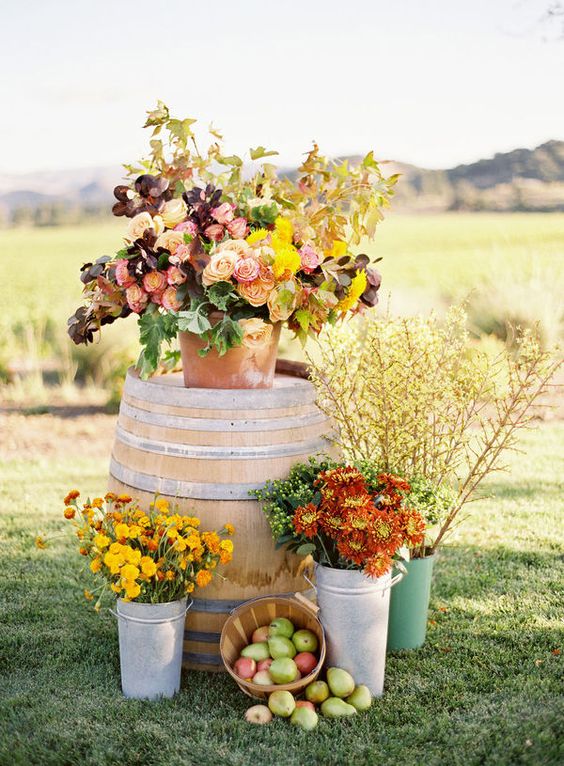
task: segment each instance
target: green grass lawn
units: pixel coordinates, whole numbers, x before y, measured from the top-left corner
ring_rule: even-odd
[[[342,722],[322,720],[314,733],[300,732],[281,719],[264,728],[246,725],[242,715],[250,703],[227,676],[186,672],[181,692],[174,700],[151,703],[124,700],[120,695],[117,627],[108,613],[96,615],[81,594],[88,581],[77,577],[81,564],[71,537],[59,537],[45,552],[34,548],[34,535],[68,530],[61,514],[61,499],[67,489],[78,485],[84,492],[101,493],[105,488],[107,461],[84,454],[7,461],[0,467],[2,576],[0,580],[0,765],[62,764],[140,766],[242,764],[255,766],[316,764],[342,766],[372,764],[412,766],[451,765],[560,764],[564,761],[561,671],[562,626],[562,510],[564,423],[545,424],[522,441],[526,454],[511,456],[511,474],[498,474],[488,487],[496,496],[471,506],[471,513],[442,552],[436,566],[427,645],[419,651],[393,654],[388,658],[385,696],[367,713]]]

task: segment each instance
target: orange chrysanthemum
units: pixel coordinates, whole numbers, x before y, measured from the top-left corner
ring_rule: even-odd
[[[410,547],[414,547],[423,543],[425,530],[425,522],[421,514],[415,509],[405,509],[398,514],[397,521],[398,526],[403,535],[405,544]]]
[[[298,507],[294,513],[293,522],[295,531],[299,534],[303,534],[308,538],[312,538],[317,534],[320,515],[320,511],[318,507],[312,503],[307,504],[309,505]]]
[[[367,492],[366,481],[364,477],[358,469],[350,466],[345,466],[332,469],[320,473],[316,483],[322,485],[321,493],[325,501],[337,497],[342,497]]]
[[[371,518],[370,535],[376,549],[389,555],[394,555],[403,542],[403,535],[398,523],[395,515],[384,510],[375,510]]]
[[[390,556],[385,553],[378,553],[366,560],[364,567],[364,573],[371,577],[380,577],[386,574],[390,569],[392,565],[392,560]]]

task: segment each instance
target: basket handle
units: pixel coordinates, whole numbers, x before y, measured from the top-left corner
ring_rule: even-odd
[[[319,611],[319,606],[313,603],[300,592],[294,593],[294,598],[303,606],[304,606],[314,613],[314,615],[317,615]]]

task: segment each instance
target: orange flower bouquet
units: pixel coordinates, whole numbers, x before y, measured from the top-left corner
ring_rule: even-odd
[[[210,583],[218,565],[230,563],[234,544],[227,536],[233,533],[233,527],[228,523],[219,531],[200,531],[200,521],[197,517],[179,514],[165,498],[157,497],[146,512],[128,495],[105,494],[105,498],[95,498],[79,505],[79,491],[73,490],[65,498],[64,516],[74,524],[79,542],[79,553],[90,559],[90,569],[103,581],[94,591],[101,595],[109,589],[124,601],[151,604],[165,603],[183,598],[192,592],[196,586],[202,588]],[[84,591],[88,598],[93,598],[94,592]]]

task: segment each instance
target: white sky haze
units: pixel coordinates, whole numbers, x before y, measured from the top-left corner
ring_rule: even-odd
[[[1,48],[0,173],[119,164],[137,159],[145,150],[148,136],[141,128],[146,112],[160,97],[177,117],[192,116],[223,129],[229,150],[239,153],[259,144],[280,150],[279,164],[296,164],[315,138],[327,154],[359,153],[373,148],[379,159],[398,159],[429,167],[446,167],[522,146],[532,147],[550,138],[564,138],[564,43],[539,23],[549,4],[548,0],[325,0],[160,0],[21,0],[17,3],[0,0]]]

